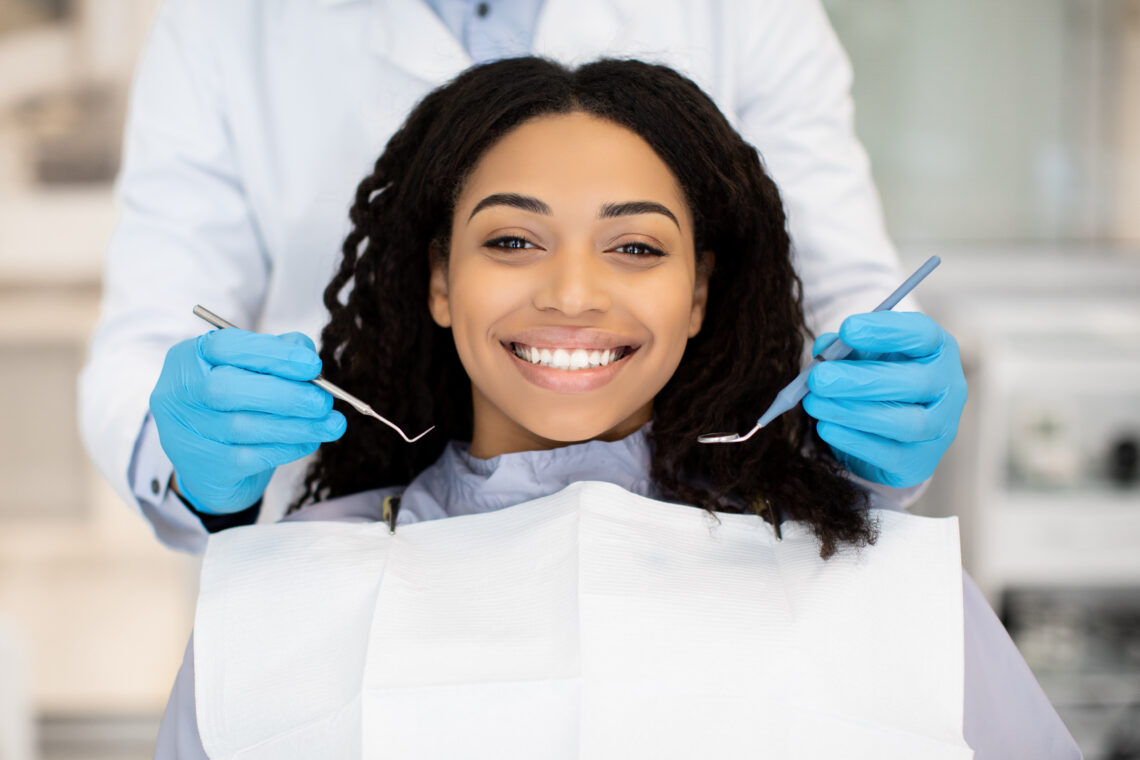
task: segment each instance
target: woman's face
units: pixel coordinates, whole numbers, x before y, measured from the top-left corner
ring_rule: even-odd
[[[452,226],[448,265],[432,269],[429,305],[436,323],[451,328],[459,356],[472,382],[474,426],[470,452],[481,459],[522,450],[547,449],[591,439],[617,440],[650,421],[653,398],[673,375],[689,339],[700,330],[707,296],[707,272],[696,272],[692,222],[680,187],[667,166],[641,138],[627,129],[584,113],[538,117],[508,133],[480,159],[457,201]]]

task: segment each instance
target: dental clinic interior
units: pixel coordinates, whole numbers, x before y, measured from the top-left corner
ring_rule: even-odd
[[[887,226],[906,273],[936,254],[943,263],[915,294],[920,307],[957,337],[970,392],[957,437],[912,512],[959,518],[963,560],[1088,760],[1140,758],[1140,0],[824,0],[823,5],[852,63],[856,131],[868,154]],[[76,381],[100,307],[104,253],[117,216],[113,193],[131,78],[158,0],[2,0],[0,4],[0,559],[0,760],[135,760],[151,756],[157,726],[192,625],[200,559],[162,547],[138,514],[123,504],[89,461],[77,431]]]

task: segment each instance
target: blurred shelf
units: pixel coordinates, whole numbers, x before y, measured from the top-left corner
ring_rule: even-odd
[[[1035,509],[1050,510],[1058,510],[1080,505],[1083,509],[1098,510],[1102,512],[1110,512],[1121,510],[1133,513],[1140,520],[1140,487],[1134,487],[1114,489],[1104,488],[1034,489],[1024,488],[1013,488],[1003,491],[992,501],[995,509],[1003,509],[1031,511]],[[1140,543],[1136,547],[1140,552]]]
[[[1117,295],[1134,298],[1140,291],[1140,243],[1107,243],[1077,240],[1065,242],[985,242],[900,245],[899,251],[903,264],[916,266],[931,255],[939,255],[943,260],[937,275],[922,285],[923,293],[951,294],[955,297],[980,297],[1004,300],[1013,295],[1017,297],[1054,296],[1059,297]]]
[[[1088,707],[1093,706],[1127,706],[1140,704],[1140,672],[1074,672],[1043,670],[1037,669],[1034,673],[1042,687],[1049,695],[1055,707],[1070,706]]]
[[[101,279],[105,254],[117,217],[111,185],[55,187],[50,190],[17,192],[9,191],[0,194],[0,282],[9,285],[24,283],[44,285],[98,284]]]
[[[979,584],[991,599],[1001,588],[1020,586],[1135,585],[1140,577],[1140,493],[1134,491],[1117,493],[1091,491],[1084,493],[1015,494],[1011,493],[992,494],[979,506],[985,520],[974,538],[978,545],[975,573]]]
[[[110,714],[86,713],[50,713],[40,716],[38,723],[40,760],[148,760],[153,757],[160,716],[155,714],[114,713]]]

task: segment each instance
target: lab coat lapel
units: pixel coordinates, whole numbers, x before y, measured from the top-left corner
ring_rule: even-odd
[[[423,0],[374,0],[369,35],[373,51],[391,64],[434,86],[444,83],[473,63],[462,44]]]

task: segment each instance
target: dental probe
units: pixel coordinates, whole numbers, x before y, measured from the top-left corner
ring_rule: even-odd
[[[795,379],[779,392],[771,405],[748,433],[742,436],[737,433],[712,433],[698,436],[698,442],[707,444],[716,443],[734,443],[746,441],[762,428],[784,413],[796,407],[808,392],[808,377],[812,369],[822,362],[840,360],[848,356],[854,350],[840,340],[837,336]],[[876,312],[890,310],[909,293],[934,269],[942,262],[939,256],[931,256],[928,260],[872,311]]]
[[[411,443],[415,442],[434,429],[434,425],[413,438],[409,438],[399,427],[376,412],[367,404],[319,375],[309,382],[325,390],[335,397],[344,401],[362,414],[373,417],[387,425],[397,432],[406,442]],[[219,329],[231,328],[236,326],[199,305],[194,305],[193,313]]]

